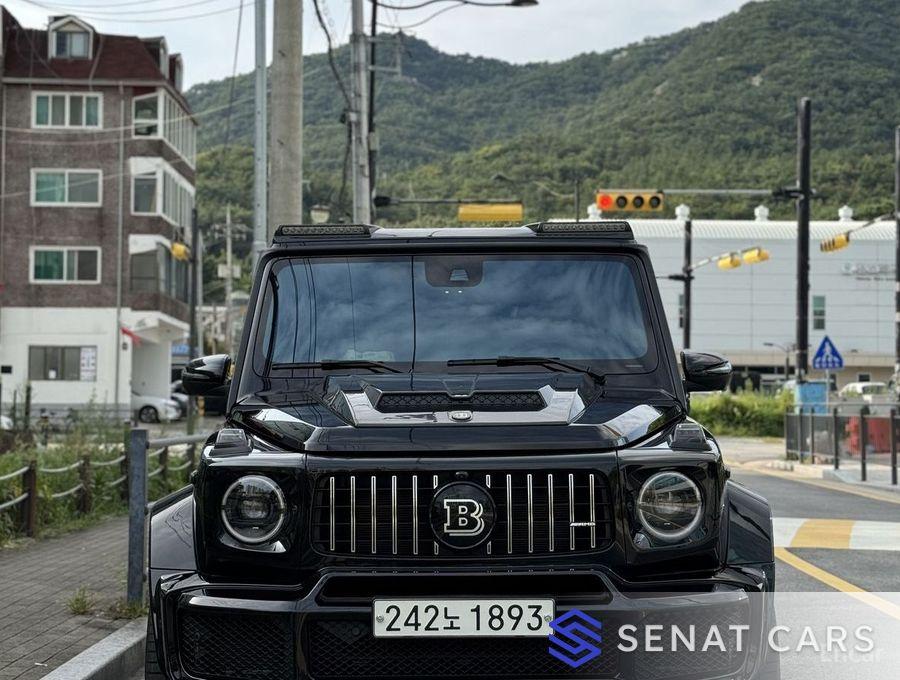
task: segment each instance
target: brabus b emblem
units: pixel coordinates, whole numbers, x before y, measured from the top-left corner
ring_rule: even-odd
[[[495,508],[493,498],[483,486],[467,481],[458,481],[447,484],[435,492],[430,507],[430,520],[432,531],[436,539],[447,547],[460,550],[470,549],[478,546],[490,536],[495,520]]]
[[[482,504],[475,500],[462,498],[445,498],[443,502],[446,515],[446,520],[444,526],[444,533],[448,535],[467,535],[476,536],[482,533],[485,525],[482,519],[484,508]]]

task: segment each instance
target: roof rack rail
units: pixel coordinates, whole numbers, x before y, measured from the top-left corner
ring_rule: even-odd
[[[360,224],[341,224],[314,224],[282,225],[277,227],[273,239],[273,244],[282,244],[305,240],[310,238],[333,237],[352,237],[369,236],[376,230],[380,228],[376,225]]]
[[[595,221],[557,221],[534,223],[526,226],[538,234],[569,235],[581,235],[621,240],[634,240],[633,230],[628,222],[620,220],[605,220]]]

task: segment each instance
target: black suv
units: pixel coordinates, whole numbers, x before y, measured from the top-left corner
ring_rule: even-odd
[[[718,355],[683,352],[680,374],[649,257],[625,222],[550,222],[514,228],[387,229],[362,225],[284,226],[258,264],[239,355],[196,358],[183,371],[183,387],[193,395],[227,394],[226,426],[207,442],[192,486],[157,503],[151,511],[147,677],[210,680],[437,678],[778,678],[778,660],[765,644],[773,619],[774,566],[770,508],[763,498],[731,481],[714,437],[689,418],[689,392],[724,389],[732,367]]]

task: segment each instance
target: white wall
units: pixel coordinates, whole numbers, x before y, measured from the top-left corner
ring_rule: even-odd
[[[12,375],[2,374],[2,397],[5,410],[11,403],[14,390],[18,390],[20,404],[24,396],[24,388],[28,378],[28,346],[97,346],[97,371],[95,381],[32,380],[32,402],[35,407],[52,407],[93,402],[112,407],[114,400],[115,354],[117,339],[115,308],[7,308],[0,309],[0,365],[12,366]],[[122,352],[122,369],[120,375],[120,404],[129,405],[130,353],[130,341],[120,336],[129,348]]]

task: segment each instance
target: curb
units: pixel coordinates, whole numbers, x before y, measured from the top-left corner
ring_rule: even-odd
[[[76,656],[44,677],[44,680],[122,680],[132,675],[139,670],[144,660],[144,651],[146,635],[146,620],[142,618],[127,624]]]

